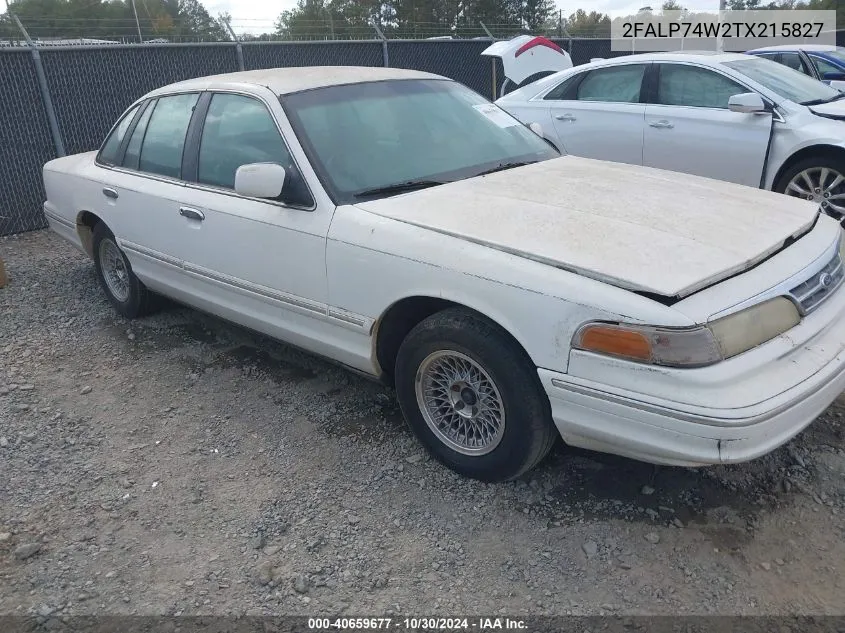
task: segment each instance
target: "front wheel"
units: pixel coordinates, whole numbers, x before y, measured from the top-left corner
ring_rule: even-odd
[[[476,313],[460,308],[451,308],[433,315],[416,326],[403,341],[397,357],[395,376],[397,395],[404,415],[414,433],[437,459],[460,474],[484,481],[503,481],[515,478],[534,467],[546,456],[558,435],[551,419],[550,404],[537,375],[536,369],[524,351],[505,331]]]
[[[845,161],[830,157],[816,157],[801,160],[783,173],[775,187],[775,191],[806,200],[814,202],[819,205],[820,211],[839,220],[845,219]]]

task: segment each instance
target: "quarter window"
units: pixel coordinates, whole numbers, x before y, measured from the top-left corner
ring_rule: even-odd
[[[693,66],[677,64],[660,64],[657,94],[657,104],[727,109],[729,98],[734,95],[749,92],[746,88],[722,75],[709,70]]]
[[[579,85],[577,91],[577,100],[624,103],[639,103],[642,84],[646,65],[640,64],[627,64],[625,65],[609,67],[590,71]]]
[[[143,113],[137,123],[127,146],[122,165],[128,169],[138,170],[141,148],[148,123],[151,115],[155,107],[155,102],[152,102]]]
[[[198,95],[198,93],[160,97],[156,103],[143,136],[139,162],[140,171],[176,178],[180,178],[182,159],[186,134]]]
[[[199,182],[214,186],[233,189],[236,170],[244,164],[257,163],[277,163],[286,169],[285,183],[280,201],[301,206],[311,206],[312,200],[285,144],[274,120],[263,103],[253,98],[241,95],[218,93],[212,97],[204,124],[199,152],[198,173]]]
[[[118,153],[122,142],[139,108],[136,104],[123,118],[104,144],[100,153],[100,160],[108,164],[114,164],[118,158]]]

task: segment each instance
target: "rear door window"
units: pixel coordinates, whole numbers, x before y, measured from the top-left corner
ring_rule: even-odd
[[[577,101],[592,101],[616,103],[639,103],[642,84],[646,66],[645,64],[627,64],[619,66],[614,66],[590,71],[577,87]]]
[[[168,96],[159,98],[152,112],[143,137],[138,167],[140,171],[180,179],[183,152],[188,128],[199,94],[197,93]]]
[[[156,104],[155,102],[151,102],[139,119],[132,134],[128,142],[122,165],[128,169],[138,170],[139,166],[140,153],[142,144],[148,123]]]

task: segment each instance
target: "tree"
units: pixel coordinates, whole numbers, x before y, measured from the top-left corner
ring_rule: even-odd
[[[330,37],[332,29],[338,38],[352,36],[373,37],[371,24],[378,24],[387,37],[428,37],[446,35],[484,35],[482,23],[500,37],[510,37],[521,33],[542,31],[555,10],[554,0],[393,0],[389,3],[376,0],[298,0],[297,6],[282,13],[276,23],[278,36],[291,39],[321,39]]]
[[[554,0],[524,0],[521,9],[521,22],[523,27],[530,32],[535,32],[541,29],[548,19],[555,11],[556,5]]]
[[[229,39],[226,30],[210,16],[199,0],[137,0],[138,25],[136,24],[130,0],[17,0],[9,5],[34,38],[91,38],[117,40],[126,39],[137,41],[139,24],[144,39],[164,38],[216,40]]]
[[[588,13],[582,9],[579,9],[567,18],[567,31],[571,37],[609,37],[611,20],[608,15],[594,11]]]
[[[214,19],[210,15],[199,0],[175,0],[175,17],[180,25],[180,35],[186,35],[214,41],[229,40],[230,36],[225,28]],[[171,9],[167,12],[173,15],[172,9],[174,2],[170,0]]]

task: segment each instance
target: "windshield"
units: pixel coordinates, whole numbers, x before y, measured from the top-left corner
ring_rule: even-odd
[[[834,99],[842,95],[839,91],[825,84],[798,71],[773,61],[756,57],[751,57],[738,61],[724,62],[724,65],[738,72],[784,98],[800,104],[817,103]]]
[[[393,80],[327,87],[284,96],[282,102],[290,120],[312,164],[337,203],[345,203],[392,195],[416,188],[472,177],[489,170],[554,158],[561,155],[521,123],[476,93],[457,82],[445,80]]]
[[[817,52],[840,63],[841,64],[845,65],[845,48],[838,47],[835,49],[819,51]],[[807,51],[811,54],[815,51]]]

